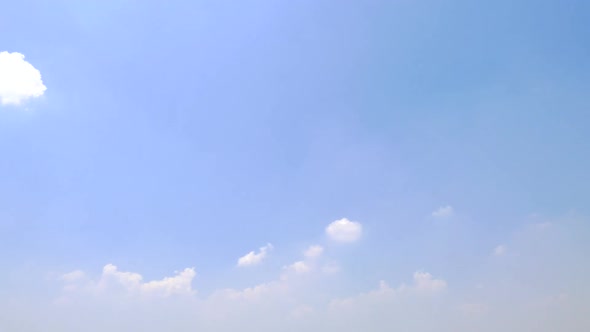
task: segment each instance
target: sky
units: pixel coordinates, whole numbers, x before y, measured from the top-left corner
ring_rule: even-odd
[[[24,0],[1,3],[0,23],[0,330],[20,332],[87,331],[394,331],[589,331],[590,254],[590,47],[590,2],[581,0],[505,0],[478,2],[464,0],[276,1]]]

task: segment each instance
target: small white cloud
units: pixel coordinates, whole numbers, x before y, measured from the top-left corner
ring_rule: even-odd
[[[334,241],[348,243],[357,241],[361,237],[362,233],[362,225],[358,222],[351,221],[345,218],[337,220],[328,225],[325,230],[327,235]]]
[[[16,52],[11,53],[5,51],[0,53],[0,103],[4,105],[12,104],[17,105],[28,99],[38,97],[44,94],[46,87],[42,81],[40,72],[28,62],[24,60],[24,55]]]
[[[422,291],[436,292],[446,289],[447,285],[446,281],[439,279],[434,279],[430,273],[422,272],[419,271],[414,273],[414,285],[417,290]]]
[[[436,218],[448,218],[454,215],[454,209],[449,205],[438,208],[437,210],[433,211],[431,215]]]
[[[315,258],[321,256],[324,250],[324,249],[322,246],[318,245],[312,245],[304,252],[304,256],[308,258]]]
[[[168,296],[175,294],[193,294],[191,283],[196,274],[195,270],[192,268],[187,268],[173,277],[166,277],[161,280],[152,281],[142,284],[141,287],[142,292],[152,295]]]
[[[176,272],[176,275],[172,277],[166,277],[162,279],[148,282],[143,282],[142,274],[137,273],[120,271],[114,264],[108,264],[103,267],[102,274],[98,280],[89,280],[83,271],[74,271],[63,275],[59,278],[66,283],[64,290],[69,291],[85,291],[94,294],[109,294],[121,292],[125,294],[145,295],[166,297],[172,295],[179,294],[183,294],[187,295],[194,294],[192,287],[192,281],[196,274],[194,268],[187,268],[180,272]]]
[[[260,248],[259,252],[257,254],[253,251],[252,251],[241,257],[238,260],[237,266],[242,267],[252,266],[255,265],[259,264],[266,258],[268,251],[272,250],[273,247],[270,243],[265,246]]]
[[[498,256],[502,256],[502,255],[506,254],[507,250],[507,247],[504,245],[498,245],[494,250],[494,255]]]
[[[286,270],[295,272],[297,274],[303,274],[308,272],[311,270],[310,266],[303,261],[298,261],[284,268],[286,269]]]
[[[108,264],[103,267],[102,277],[98,285],[99,289],[107,289],[115,285],[119,285],[123,286],[126,290],[137,290],[140,288],[143,278],[140,274],[131,272],[127,272],[119,271],[115,265],[111,264]]]

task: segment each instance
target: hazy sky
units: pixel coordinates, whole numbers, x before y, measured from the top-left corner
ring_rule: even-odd
[[[0,7],[0,325],[2,331],[325,331],[590,331],[590,262],[590,14],[590,1],[522,0],[262,1],[6,0]]]

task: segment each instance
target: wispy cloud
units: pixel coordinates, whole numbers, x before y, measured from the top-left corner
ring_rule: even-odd
[[[268,243],[267,245],[260,248],[258,252],[252,251],[246,254],[238,259],[237,266],[241,267],[245,267],[257,265],[261,263],[267,256],[268,252],[273,249],[272,244]]]

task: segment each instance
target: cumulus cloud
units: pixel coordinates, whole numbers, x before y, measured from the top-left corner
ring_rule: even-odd
[[[257,265],[261,263],[266,257],[268,252],[274,248],[270,243],[265,246],[261,247],[258,252],[252,251],[243,256],[238,259],[237,266],[240,267],[245,267]]]
[[[311,268],[306,262],[302,261],[297,261],[292,264],[285,267],[286,270],[295,272],[297,274],[303,274],[308,272],[312,269]]]
[[[444,290],[447,286],[446,281],[439,279],[434,279],[431,274],[424,272],[418,271],[414,273],[414,288],[420,291],[432,292],[436,292]]]
[[[25,60],[25,55],[16,52],[10,53],[5,51],[0,53],[0,103],[4,105],[12,104],[17,106],[28,99],[42,96],[46,90],[46,87],[42,81],[40,72],[35,67]]]
[[[117,287],[122,286],[125,290],[132,291],[140,290],[141,286],[143,277],[138,273],[119,271],[115,265],[111,264],[108,264],[103,267],[102,276],[98,284],[99,289],[105,290],[112,287]]]
[[[319,268],[319,262],[318,258],[323,254],[324,250],[323,246],[317,245],[312,245],[303,252],[304,260],[297,261],[289,265],[283,267],[284,272],[281,277],[283,279],[287,279],[289,274],[293,274],[297,275],[306,274],[310,272]],[[321,269],[324,272],[325,267]]]
[[[195,291],[192,290],[192,281],[196,274],[194,268],[187,268],[182,271],[178,272],[176,276],[170,277],[166,277],[161,280],[150,281],[141,285],[141,288],[144,293],[159,295],[164,296],[169,296],[175,294],[191,294]]]
[[[442,219],[451,217],[454,213],[454,210],[452,206],[449,205],[438,208],[437,210],[433,211],[431,215],[436,218],[438,218]]]
[[[590,322],[586,310],[590,289],[585,279],[590,267],[585,261],[588,228],[585,222],[570,232],[558,224],[553,224],[550,232],[541,232],[529,226],[504,243],[511,251],[518,252],[513,264],[498,264],[497,260],[484,253],[476,267],[463,266],[467,274],[452,272],[449,278],[422,271],[414,272],[405,284],[403,275],[397,282],[399,268],[378,272],[374,270],[366,271],[362,256],[355,266],[362,266],[360,273],[329,275],[321,272],[325,260],[306,257],[277,271],[276,277],[247,287],[212,289],[197,293],[190,285],[194,275],[194,269],[186,269],[170,277],[146,282],[140,273],[124,271],[108,263],[96,277],[78,269],[59,278],[64,285],[61,295],[70,301],[47,303],[36,292],[29,302],[0,299],[0,330],[15,331],[86,331],[90,332],[139,330],[148,332],[163,331],[234,331],[238,330],[271,331],[307,331],[346,332],[367,331],[382,332],[394,330],[416,332],[437,331],[446,332],[483,331],[537,331],[541,332],[590,330]],[[475,287],[477,283],[486,284],[485,288]],[[367,280],[375,286],[364,286]],[[281,278],[287,272],[289,278]]]
[[[344,219],[337,220],[328,225],[325,230],[329,238],[337,242],[349,243],[359,240],[362,234],[362,226],[359,222],[351,221],[346,218],[342,218]]]
[[[305,249],[304,256],[307,258],[315,258],[321,256],[324,250],[324,249],[322,246],[318,245],[311,245],[306,251]]]
[[[139,273],[120,271],[114,264],[108,264],[103,267],[101,277],[97,280],[86,280],[86,276],[84,272],[80,271],[74,271],[63,275],[59,278],[65,283],[64,290],[69,290],[84,291],[90,294],[125,294],[150,295],[166,297],[171,295],[180,294],[190,295],[194,293],[192,286],[192,281],[196,274],[194,268],[187,268],[182,271],[177,272],[175,276],[147,282],[143,282],[143,276]]]

